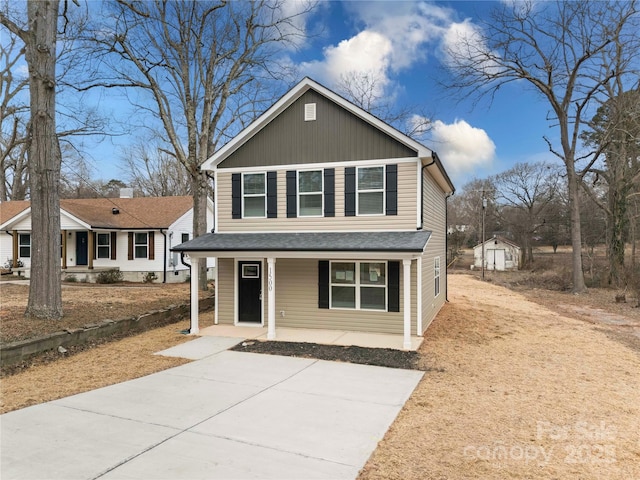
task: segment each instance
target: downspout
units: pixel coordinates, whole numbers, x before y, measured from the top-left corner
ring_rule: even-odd
[[[446,274],[445,289],[445,302],[449,303],[448,294],[448,264],[446,260],[446,253],[448,250],[448,200],[454,193],[450,193],[445,196],[445,270]]]
[[[160,232],[164,237],[164,241],[163,268],[163,283],[165,283],[166,285],[167,271],[167,236],[165,232],[161,227]]]
[[[421,176],[420,183],[421,193],[420,198],[421,196],[420,217],[420,226],[417,230],[422,230],[424,225],[424,195],[425,191],[424,186],[423,173],[426,168],[435,164],[436,162],[435,158],[436,154],[432,151],[432,162],[422,166],[421,171]]]

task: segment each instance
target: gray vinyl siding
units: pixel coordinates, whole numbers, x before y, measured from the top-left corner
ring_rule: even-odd
[[[218,265],[217,263],[218,273],[217,296],[216,301],[218,304],[218,323],[234,325],[234,294],[235,290],[234,283],[234,259],[222,258],[218,258]]]
[[[217,166],[222,169],[227,168],[250,167],[266,165],[286,165],[376,159],[400,158],[416,156],[417,152],[396,140],[313,90],[309,90],[225,160]],[[316,103],[316,121],[304,121],[304,106],[308,103]]]
[[[277,177],[277,218],[258,218],[232,219],[232,212],[231,171],[217,171],[218,232],[294,231],[347,230],[412,230],[416,229],[417,201],[416,162],[400,162],[398,166],[398,210],[397,215],[388,216],[384,215],[344,217],[344,167],[338,165],[335,169],[335,217],[308,217],[286,218],[286,170],[279,170]]]
[[[424,204],[424,228],[432,233],[422,259],[422,280],[423,284],[422,303],[423,332],[429,326],[444,303],[446,298],[446,284],[447,280],[446,263],[446,239],[445,235],[446,229],[446,195],[426,170],[423,174]],[[434,257],[440,257],[440,294],[434,298]]]

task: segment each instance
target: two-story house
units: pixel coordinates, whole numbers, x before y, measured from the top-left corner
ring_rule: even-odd
[[[217,257],[216,286],[216,323],[267,326],[267,338],[275,338],[275,327],[315,328],[403,334],[403,348],[411,346],[411,335],[422,335],[446,299],[446,199],[455,190],[436,153],[311,79],[306,78],[203,164],[203,169],[213,172],[215,184],[215,231],[173,248],[188,255],[193,263],[208,257]],[[198,333],[197,301],[193,301],[191,333]],[[197,299],[197,275],[192,275],[192,296]]]

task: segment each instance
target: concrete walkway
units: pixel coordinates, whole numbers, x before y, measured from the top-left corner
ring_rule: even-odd
[[[10,479],[180,479],[221,478],[299,479],[303,478],[354,479],[422,377],[423,372],[297,358],[226,351],[229,340],[203,337],[183,345],[172,353],[203,359],[138,379],[9,413],[0,417],[0,477]]]

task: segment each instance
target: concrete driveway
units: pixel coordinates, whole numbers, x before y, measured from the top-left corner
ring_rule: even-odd
[[[193,479],[203,478],[354,479],[422,377],[422,372],[287,357],[235,352],[225,350],[185,365],[145,377],[6,414],[0,417],[1,448],[0,478],[7,479]]]

